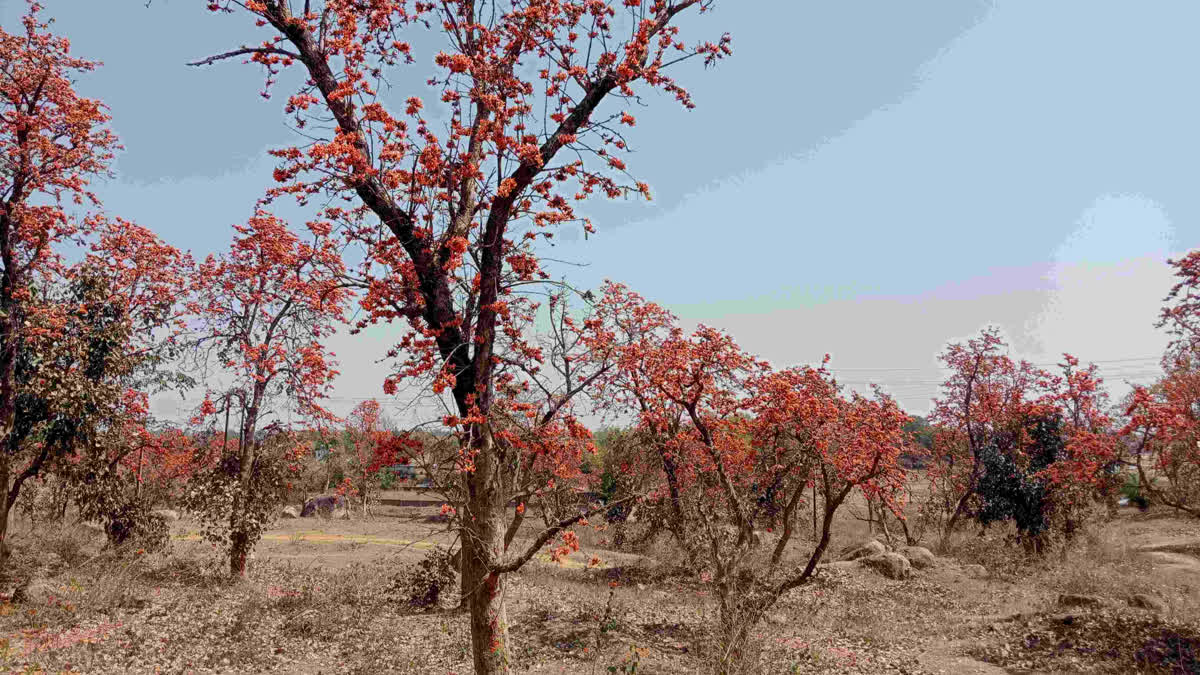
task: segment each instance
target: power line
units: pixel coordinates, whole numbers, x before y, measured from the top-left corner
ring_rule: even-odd
[[[906,371],[950,370],[944,366],[930,366],[928,367],[831,367],[827,369],[833,372],[842,371],[858,371],[881,372]],[[1107,363],[1126,363],[1152,361],[1157,361],[1162,357],[1156,356],[1147,357],[1132,357],[1116,359],[1086,360],[1080,359],[1081,364],[1086,363],[1102,364]],[[1048,363],[1033,363],[1029,364],[1038,367],[1045,367],[1058,366],[1058,361]]]

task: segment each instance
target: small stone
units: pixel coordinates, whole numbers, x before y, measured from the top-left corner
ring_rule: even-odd
[[[1058,599],[1058,605],[1066,607],[1094,607],[1102,604],[1101,599],[1091,596],[1076,594],[1061,594]]]
[[[1136,594],[1129,599],[1129,605],[1133,607],[1152,611],[1158,613],[1164,613],[1167,609],[1166,604],[1161,600],[1153,596],[1145,594]]]
[[[177,511],[169,509],[158,509],[151,512],[155,515],[168,522],[174,522],[179,520],[180,516]]]
[[[984,578],[988,576],[988,572],[986,568],[981,565],[975,564],[962,565],[962,570],[969,578]]]
[[[300,517],[300,511],[294,506],[287,506],[282,509],[281,513],[282,517],[287,518],[295,519]]]

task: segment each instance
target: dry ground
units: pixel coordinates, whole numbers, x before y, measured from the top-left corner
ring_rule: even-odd
[[[14,568],[20,579],[32,579],[25,603],[0,602],[0,665],[17,672],[125,672],[470,673],[467,617],[449,610],[414,611],[385,592],[398,567],[422,558],[434,544],[451,544],[430,509],[391,507],[368,520],[283,520],[269,531],[257,549],[247,582],[231,585],[223,581],[222,562],[186,520],[174,524],[174,545],[164,553],[118,555],[102,550],[103,536],[81,527],[16,525]],[[936,567],[904,581],[891,581],[864,569],[826,569],[815,584],[788,595],[755,633],[765,673],[852,672],[955,673],[1044,672],[1198,672],[1200,648],[1200,523],[1162,513],[1128,510],[1064,555],[1032,561],[1006,544],[1002,533],[962,537],[945,550]],[[540,559],[512,578],[508,593],[514,670],[527,673],[629,673],[680,673],[704,673],[714,607],[703,584],[671,573],[669,541],[641,556],[603,550],[604,533],[584,533],[585,548],[564,566]],[[835,544],[845,544],[866,534],[861,523],[844,517]],[[1130,607],[1128,601],[1140,594],[1162,602],[1161,612]],[[1088,606],[1062,606],[1061,594],[1081,595]],[[979,578],[965,565],[984,564],[989,574]],[[603,560],[599,569],[585,565],[593,553]]]

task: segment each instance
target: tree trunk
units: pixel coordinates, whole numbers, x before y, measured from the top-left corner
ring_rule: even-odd
[[[234,578],[244,578],[246,574],[246,563],[250,550],[250,539],[248,529],[249,494],[253,468],[258,444],[255,437],[258,409],[254,404],[246,413],[239,450],[238,475],[238,489],[234,497],[231,513],[231,522],[230,575]],[[255,402],[260,398],[260,393],[255,391]]]
[[[973,495],[973,490],[968,490],[959,500],[953,513],[946,525],[943,532],[942,541],[943,545],[947,543],[956,526],[958,521],[965,511],[967,502]]]
[[[506,674],[511,672],[508,644],[508,629],[504,596],[504,576],[491,570],[502,561],[505,551],[505,500],[498,484],[498,460],[486,434],[479,433],[480,452],[476,455],[475,470],[466,476],[467,498],[462,531],[462,553],[463,587],[471,621],[472,647],[476,675]]]
[[[0,453],[0,484],[3,488],[4,499],[2,504],[3,512],[0,516],[0,578],[7,573],[7,564],[12,552],[7,537],[10,519],[10,513],[12,500],[7,499],[10,489],[11,476],[9,456],[5,453]]]

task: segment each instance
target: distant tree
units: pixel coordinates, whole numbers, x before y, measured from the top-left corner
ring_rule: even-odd
[[[265,211],[259,211],[243,226],[235,226],[237,235],[227,256],[209,256],[196,270],[191,311],[196,318],[195,347],[203,365],[213,358],[232,384],[224,391],[209,391],[195,421],[213,426],[224,421],[223,450],[217,464],[204,468],[193,491],[193,505],[206,517],[211,538],[229,548],[231,576],[244,577],[248,555],[286,490],[276,487],[288,481],[272,474],[296,462],[297,440],[278,419],[268,430],[263,422],[270,414],[289,409],[301,416],[325,424],[334,418],[319,404],[336,373],[321,343],[342,319],[349,292],[341,285],[342,261],[329,236],[329,226],[319,222],[308,223],[310,243],[291,231],[285,223]],[[235,443],[229,438],[228,419],[238,425]],[[265,450],[288,453],[287,457],[263,455]]]
[[[1059,533],[1071,534],[1090,504],[1108,499],[1115,490],[1114,474],[1119,448],[1111,418],[1106,414],[1107,396],[1095,365],[1080,369],[1078,360],[1065,353],[1059,376],[1023,361],[1015,362],[1005,353],[1006,345],[993,327],[964,343],[950,345],[941,357],[952,372],[934,403],[932,418],[937,426],[928,474],[945,518],[943,535],[948,537],[963,516],[991,523],[1002,513],[1015,514],[1018,497],[1040,484],[1046,491],[1045,499],[1028,498],[1027,508],[1053,508]],[[1022,516],[1023,532],[1040,534],[1044,530],[1033,515]],[[979,491],[985,483],[990,494]],[[1059,436],[1052,440],[1051,428]]]
[[[912,447],[901,455],[900,461],[907,468],[924,468],[929,460],[929,454],[933,448],[935,431],[924,416],[910,416],[910,421],[904,426],[903,430]]]
[[[1177,279],[1166,298],[1156,326],[1166,329],[1172,339],[1162,359],[1164,374],[1152,387],[1135,387],[1126,406],[1126,424],[1122,430],[1127,452],[1123,462],[1137,470],[1140,488],[1155,502],[1200,518],[1200,250],[1194,250],[1181,258],[1169,261]]]

